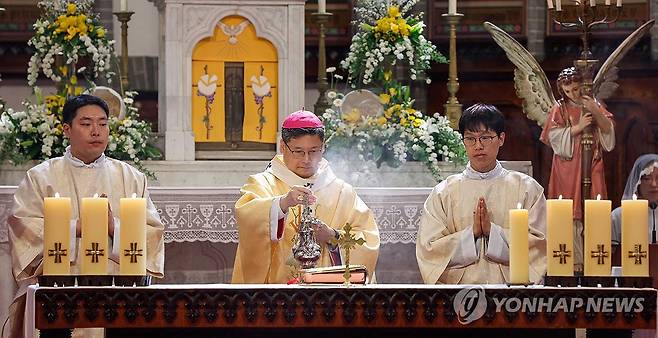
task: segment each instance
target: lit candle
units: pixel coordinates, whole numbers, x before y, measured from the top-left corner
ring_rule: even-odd
[[[616,6],[618,7],[622,7],[622,0],[617,0]]]
[[[551,0],[547,0],[547,5],[549,10],[554,8],[553,3],[553,1]]]
[[[605,5],[607,6],[611,5],[611,0],[605,0]]]
[[[108,248],[108,198],[99,198],[96,193],[93,198],[83,198],[81,206],[81,222],[82,232],[81,246],[83,261],[82,259],[81,275],[103,275],[107,274],[108,258],[109,253]]]
[[[124,12],[127,11],[127,0],[121,0],[120,5],[120,11]]]
[[[563,11],[562,10],[561,0],[556,0],[556,11],[561,12],[559,11]]]
[[[596,200],[585,200],[584,213],[584,272],[585,276],[611,276],[611,201],[607,200],[601,200],[599,194]]]
[[[120,198],[120,218],[121,222],[120,237],[120,253],[120,275],[146,275],[146,198],[137,198],[134,193],[132,198]]]
[[[70,259],[71,255],[70,246],[70,237],[71,203],[70,198],[66,198],[60,197],[59,193],[55,193],[55,197],[48,197],[44,198],[44,212],[43,275],[70,275]]]
[[[596,5],[596,0],[590,0],[590,5],[591,7],[595,7]]]
[[[515,284],[527,284],[529,281],[529,255],[528,234],[529,230],[528,223],[528,209],[521,209],[521,204],[519,203],[516,209],[510,209],[509,212],[510,243],[509,241],[510,259],[509,269],[510,271],[510,283]]]
[[[570,199],[562,199],[561,195],[558,199],[551,199],[547,200],[547,275],[551,276],[573,276],[574,261],[573,260],[574,253],[573,246],[573,201]]]
[[[621,258],[622,264],[622,276],[649,276],[648,253],[648,200],[637,200],[635,194],[632,200],[625,200],[621,202],[622,208]]]
[[[318,12],[321,13],[326,13],[326,0],[318,0]]]
[[[449,15],[453,15],[457,14],[457,7],[456,0],[449,0],[448,5],[448,13]]]

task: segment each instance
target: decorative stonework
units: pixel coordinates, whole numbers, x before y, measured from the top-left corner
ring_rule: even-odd
[[[304,63],[304,0],[252,0],[247,3],[237,0],[189,0],[167,1],[151,0],[160,11],[160,17],[164,22],[164,48],[161,52],[160,58],[164,60],[164,81],[160,82],[159,93],[166,95],[160,104],[161,108],[159,127],[164,134],[165,156],[166,161],[190,161],[195,159],[195,148],[190,111],[192,106],[192,52],[199,41],[212,36],[217,25],[225,16],[242,16],[253,24],[258,36],[271,42],[277,50],[278,60],[277,81],[279,85],[278,116],[280,120],[304,104],[304,71],[297,66]]]

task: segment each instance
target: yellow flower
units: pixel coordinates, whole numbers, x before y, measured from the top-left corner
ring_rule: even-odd
[[[359,121],[361,117],[361,113],[358,108],[353,108],[350,112],[346,114],[342,114],[342,116],[343,120],[349,123],[355,123]]]
[[[395,18],[401,15],[400,14],[399,7],[395,6],[392,6],[388,8],[388,13],[389,17],[394,18]]]
[[[105,31],[103,27],[99,27],[96,31],[97,36],[100,38],[106,37],[105,36]]]
[[[390,70],[388,70],[384,72],[384,78],[387,82],[388,81],[391,79],[392,73]]]
[[[77,83],[77,77],[78,76],[74,75],[70,78],[70,82],[72,85],[76,85]]]
[[[77,8],[77,6],[73,3],[68,3],[67,8],[67,13],[70,14],[74,14],[76,12]]]
[[[399,26],[397,24],[391,23],[390,26],[390,30],[394,33],[399,33]]]
[[[82,93],[85,89],[84,87],[76,86],[74,92],[74,93],[76,96],[82,94]]]
[[[397,93],[397,89],[395,88],[389,88],[389,92],[391,96],[395,96]]]
[[[409,125],[409,124],[406,118],[405,119],[404,117],[400,119],[400,124],[405,127]]]
[[[414,127],[419,128],[422,123],[422,119],[415,119],[413,123]]]
[[[387,118],[383,116],[379,116],[381,117],[377,118],[377,124],[381,125],[385,125],[387,122]]]
[[[387,94],[383,93],[379,95],[380,103],[383,104],[388,104],[390,100],[390,96]]]

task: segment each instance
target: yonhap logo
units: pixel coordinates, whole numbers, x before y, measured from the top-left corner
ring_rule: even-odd
[[[487,305],[484,288],[480,286],[474,286],[462,289],[454,296],[453,306],[459,322],[464,325],[472,322],[482,317],[486,311]]]

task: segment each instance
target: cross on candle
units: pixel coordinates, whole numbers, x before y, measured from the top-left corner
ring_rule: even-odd
[[[566,249],[567,247],[566,243],[560,243],[559,246],[559,250],[554,250],[553,253],[553,257],[559,257],[559,264],[566,264],[567,262],[566,258],[571,256],[571,251],[567,251]]]
[[[137,263],[137,256],[143,256],[142,251],[144,250],[140,249],[136,249],[138,248],[138,243],[136,242],[131,242],[130,245],[130,249],[125,249],[124,252],[124,256],[130,256],[130,263]]]
[[[350,270],[350,251],[358,245],[359,246],[365,244],[365,239],[361,238],[356,239],[351,231],[353,227],[348,222],[343,228],[344,234],[340,236],[336,241],[335,239],[336,244],[345,251],[345,264],[346,268],[343,276],[345,281],[345,285],[348,286],[350,285],[350,279],[351,275]]]
[[[635,246],[634,244],[634,251],[629,251],[629,258],[635,258],[635,264],[642,264],[642,258],[646,258],[647,256],[647,251],[642,251],[641,249],[641,245],[636,244]]]
[[[597,251],[591,251],[591,257],[593,258],[597,258],[597,264],[601,264],[599,265],[605,264],[605,258],[609,256],[609,252],[604,250],[605,245],[603,244],[597,244]]]
[[[92,258],[91,262],[94,263],[98,263],[99,261],[99,256],[104,256],[104,251],[103,249],[99,249],[100,244],[96,242],[92,242],[92,248],[90,249],[86,249],[86,256],[91,256]]]
[[[61,257],[63,256],[67,256],[67,251],[66,249],[62,249],[62,243],[58,242],[54,243],[54,249],[49,249],[48,251],[48,255],[50,257],[55,257],[54,263],[61,263],[62,261]]]

